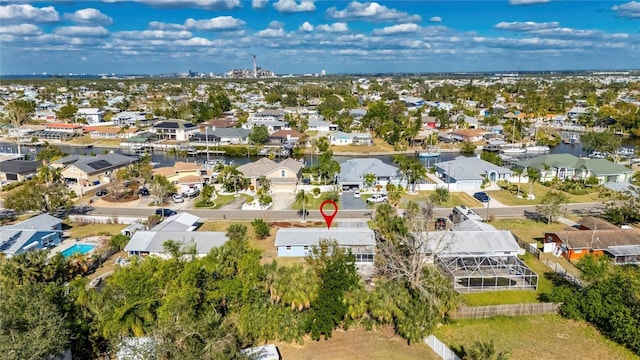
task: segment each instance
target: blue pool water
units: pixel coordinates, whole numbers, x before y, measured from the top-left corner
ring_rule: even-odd
[[[97,246],[90,244],[74,244],[74,245],[67,249],[61,252],[61,254],[65,257],[69,257],[76,254],[85,254],[89,252],[95,248]]]

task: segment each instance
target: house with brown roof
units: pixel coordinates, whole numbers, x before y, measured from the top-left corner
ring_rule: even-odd
[[[135,128],[128,128],[126,129],[118,127],[102,126],[90,126],[84,128],[85,133],[88,133],[91,139],[120,139],[136,137],[134,136],[140,131]]]
[[[196,189],[202,190],[203,184],[210,182],[210,174],[206,169],[195,163],[182,162],[178,161],[173,166],[157,168],[153,170],[153,175],[162,175],[166,177],[168,181],[174,184],[178,193],[187,193]]]
[[[296,144],[305,135],[295,130],[279,130],[272,133],[269,137],[269,145],[281,145],[286,143],[291,144]]]
[[[271,190],[275,192],[295,192],[299,180],[301,175],[301,171],[303,164],[302,162],[289,158],[279,162],[276,162],[267,158],[262,158],[254,162],[242,165],[237,168],[238,171],[242,172],[243,176],[251,181],[250,185],[257,189],[260,185],[260,180],[263,176],[271,182]]]
[[[550,232],[544,232],[544,252],[550,252],[558,256],[562,256],[569,260],[578,260],[588,254],[609,256],[614,264],[640,264],[640,229],[634,228],[620,228],[603,220],[592,217],[586,217],[573,226],[560,231]]]
[[[473,142],[482,141],[487,131],[475,129],[459,129],[451,132],[451,137],[458,141],[468,141]]]

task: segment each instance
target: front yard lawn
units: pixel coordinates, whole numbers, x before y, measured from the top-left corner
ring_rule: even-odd
[[[534,183],[533,192],[535,196],[534,200],[516,198],[514,193],[509,190],[486,191],[489,196],[497,200],[505,205],[511,206],[538,205],[542,199],[548,192],[552,191],[552,189],[538,183]],[[600,196],[600,191],[582,195],[574,195],[566,192],[562,192],[567,198],[569,203],[598,202],[602,202],[606,200]],[[531,186],[527,183],[522,183],[520,186],[520,195],[524,192],[528,192]]]
[[[253,198],[251,196],[244,194],[239,194],[238,198],[234,195],[217,195],[217,196],[213,201],[215,205],[211,208],[214,209],[220,209],[221,207],[226,205],[237,199],[245,197],[243,198],[247,201],[249,201]]]
[[[319,210],[320,206],[323,202],[329,198],[329,194],[323,193],[317,198],[315,198],[312,193],[308,195],[308,200],[305,207],[306,210]],[[302,202],[294,202],[291,206],[291,210],[302,210]],[[325,208],[325,212],[330,213],[331,208]],[[337,199],[336,203],[340,208],[340,201]]]
[[[462,192],[451,192],[450,195],[449,201],[438,205],[435,207],[442,208],[452,208],[456,206],[464,205],[470,207],[480,207],[483,205],[471,196],[466,193]],[[414,194],[404,193],[401,196],[400,204],[400,208],[406,208],[406,204],[410,201],[419,202],[427,201],[434,192],[432,191],[418,191]]]

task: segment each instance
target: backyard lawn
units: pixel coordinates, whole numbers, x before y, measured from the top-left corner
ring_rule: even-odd
[[[514,359],[544,360],[549,359],[577,360],[588,359],[640,359],[639,357],[600,334],[593,326],[583,321],[576,321],[564,319],[558,315],[539,315],[531,316],[506,317],[502,316],[484,319],[460,320],[440,327],[434,330],[434,335],[455,351],[461,347],[470,348],[476,340],[486,342],[493,340],[497,352],[508,352],[509,358]]]
[[[373,146],[351,145],[331,146],[331,150],[337,155],[344,153],[358,153],[360,154],[379,153],[385,152],[383,153],[395,152],[393,146],[389,144],[385,141],[381,139],[373,138]]]
[[[103,224],[91,223],[89,224],[73,223],[70,229],[66,230],[71,238],[84,238],[86,237],[107,234],[113,235],[120,234],[120,231],[129,225],[123,224]]]
[[[544,232],[560,231],[568,226],[566,224],[556,223],[547,224],[546,222],[542,222],[530,219],[494,219],[490,224],[498,229],[511,231],[517,236],[528,243],[537,242],[541,244],[543,239]]]
[[[542,185],[538,183],[534,183],[533,192],[535,196],[535,200],[521,199],[517,198],[508,190],[486,191],[489,196],[506,205],[512,206],[533,205],[538,205],[545,194],[553,190],[550,188]],[[597,191],[592,193],[583,195],[574,195],[566,192],[562,192],[568,199],[568,203],[599,202],[605,201],[600,196],[600,192]],[[520,185],[520,191],[528,193],[530,186],[527,182]]]
[[[330,339],[317,341],[306,338],[304,344],[292,344],[275,342],[283,359],[292,360],[304,360],[308,359],[321,360],[337,359],[386,360],[390,359],[417,360],[435,360],[440,358],[424,343],[418,343],[408,346],[406,340],[394,334],[390,327],[371,331],[366,331],[361,329],[339,330],[334,331]]]

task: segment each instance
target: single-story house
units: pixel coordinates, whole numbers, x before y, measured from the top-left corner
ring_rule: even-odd
[[[632,176],[633,171],[625,166],[619,165],[605,159],[583,159],[570,154],[548,154],[516,162],[516,166],[523,168],[536,168],[540,173],[541,177],[541,181],[548,181],[554,178],[565,179],[585,179],[594,176],[598,179],[600,183],[611,182],[625,182]]]
[[[303,163],[292,158],[288,158],[280,162],[276,162],[264,157],[257,161],[239,166],[237,170],[242,173],[244,177],[250,179],[252,185],[256,189],[260,187],[260,178],[263,177],[271,181],[271,190],[277,192],[287,192],[294,191],[301,175],[301,171]]]
[[[196,163],[192,163],[176,161],[173,166],[156,168],[152,172],[153,175],[162,175],[166,177],[168,181],[174,184],[178,193],[184,193],[191,189],[197,188],[198,190],[202,190],[203,184],[208,182],[210,177],[209,171]]]
[[[286,143],[290,144],[294,144],[299,142],[299,140],[303,138],[305,135],[295,130],[279,130],[269,135],[269,145],[281,145]]]
[[[289,123],[284,121],[277,121],[273,120],[269,121],[265,120],[255,121],[250,120],[242,125],[242,128],[249,129],[253,129],[254,126],[265,126],[269,132],[274,132],[274,131],[290,129]]]
[[[397,185],[401,183],[403,179],[398,167],[392,165],[386,164],[379,159],[375,158],[354,158],[342,163],[340,172],[338,176],[338,183],[342,189],[361,189],[365,188],[364,179],[365,174],[372,173],[376,175],[376,180],[372,187],[380,184],[383,188],[390,183]]]
[[[12,160],[0,161],[0,181],[4,183],[5,182],[21,181],[34,176],[37,174],[38,169],[43,163],[36,161],[31,161],[16,159],[10,159]]]
[[[0,227],[0,252],[9,257],[30,251],[38,250],[54,246],[59,244],[61,240],[62,228],[62,220],[47,214],[41,214],[16,224]]]
[[[459,129],[451,132],[451,136],[454,140],[459,141],[463,141],[476,142],[484,140],[484,136],[487,131],[475,129]]]
[[[262,111],[253,113],[250,114],[248,119],[250,122],[273,121],[284,121],[285,112],[281,110],[266,109]]]
[[[194,134],[190,142],[208,143],[210,146],[236,144],[249,144],[249,139],[248,137],[251,132],[251,130],[243,128],[214,128],[216,129],[205,128],[205,130]]]
[[[511,232],[507,230],[480,230],[474,229],[470,231],[435,231],[414,234],[418,240],[425,243],[424,250],[427,261],[433,261],[443,273],[451,279],[454,289],[459,292],[470,292],[500,290],[537,290],[538,275],[525,265],[517,256],[524,253]]]
[[[276,246],[279,257],[303,257],[308,255],[313,246],[318,246],[321,240],[335,240],[340,247],[350,250],[356,258],[356,263],[373,263],[375,254],[376,241],[374,231],[368,228],[350,228],[334,227],[330,229],[318,228],[280,228],[276,233],[274,245]]]
[[[424,114],[421,117],[422,128],[427,129],[436,129],[438,126],[438,120],[435,116],[431,116]]]
[[[331,145],[341,146],[346,145],[373,145],[373,139],[369,133],[347,133],[339,131],[329,135],[329,140]]]
[[[499,166],[475,157],[458,156],[453,160],[436,163],[434,165],[436,175],[446,183],[454,185],[457,190],[470,189],[468,190],[480,189],[482,184],[485,179],[492,182],[500,180],[505,180],[509,181],[512,175],[512,170],[505,167]]]
[[[46,124],[43,130],[51,132],[61,132],[69,134],[72,136],[83,136],[83,125],[79,124],[54,123],[48,123],[50,124]]]
[[[589,254],[599,255],[608,254],[613,258],[615,264],[619,264],[640,263],[640,229],[618,229],[612,230],[579,230],[575,229],[552,232],[545,232],[544,237],[544,251],[553,253],[557,256],[562,256],[569,260],[577,260]]]
[[[63,169],[61,173],[63,178],[69,182],[73,182],[87,186],[96,182],[103,183],[109,183],[112,175],[116,171],[138,161],[138,158],[114,153],[94,156],[74,155],[69,156],[53,161],[50,166]]]
[[[150,130],[153,133],[160,139],[183,141],[189,140],[191,136],[199,131],[198,127],[194,124],[184,120],[173,119],[171,120],[164,120],[153,125]]]
[[[168,258],[172,256],[164,250],[164,243],[170,240],[180,243],[182,251],[188,252],[191,246],[195,246],[196,256],[201,257],[206,255],[214,248],[221,247],[227,242],[228,238],[224,232],[177,231],[166,230],[160,231],[139,231],[135,232],[123,250],[131,256],[147,256],[151,255],[163,258]]]
[[[308,130],[311,131],[316,131],[320,133],[323,133],[333,131],[337,131],[338,129],[338,125],[332,123],[324,120],[316,119],[310,119],[308,122]]]
[[[150,231],[165,232],[191,232],[197,230],[202,224],[199,217],[189,213],[185,212],[181,212],[177,214],[166,218],[161,222],[153,227]]]

